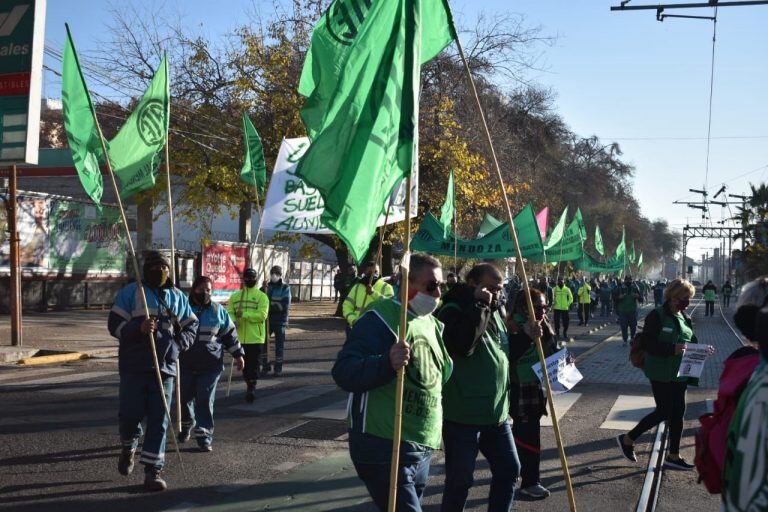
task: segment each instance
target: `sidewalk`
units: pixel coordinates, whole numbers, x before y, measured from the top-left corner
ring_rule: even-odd
[[[11,333],[10,318],[6,315],[0,316],[0,362],[11,363],[25,357],[30,357],[40,350],[62,352],[78,352],[94,357],[117,357],[117,341],[108,333],[107,326],[108,310],[68,310],[70,311],[30,312],[23,315],[23,347],[10,347]],[[313,319],[332,316],[336,305],[330,301],[304,302],[294,303],[291,308],[290,324],[287,330],[287,335],[300,334],[312,329]]]

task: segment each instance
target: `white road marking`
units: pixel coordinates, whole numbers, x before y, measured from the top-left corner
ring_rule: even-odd
[[[338,402],[336,402],[302,414],[303,417],[339,420],[344,420],[347,416],[347,410],[348,400],[345,399]]]
[[[100,372],[78,373],[39,379],[21,382],[11,382],[0,385],[0,390],[5,389],[24,388],[48,385],[53,385],[69,383],[82,382],[107,376],[117,376],[116,372],[111,371],[109,372]]]
[[[231,409],[262,413],[270,411],[274,409],[280,408],[312,398],[318,397],[333,391],[338,388],[333,384],[318,385],[306,386],[299,388],[278,393],[263,399],[258,399],[252,404],[247,404],[231,406]]]
[[[556,395],[554,396],[555,408],[558,420],[561,420],[563,417],[582,395],[581,393],[568,392],[563,394]],[[552,426],[552,421],[549,410],[549,406],[547,406],[548,415],[541,418],[541,426]]]
[[[616,400],[603,423],[599,428],[603,429],[622,430],[627,431],[632,429],[641,419],[655,408],[655,403],[652,396],[641,396],[619,395]]]

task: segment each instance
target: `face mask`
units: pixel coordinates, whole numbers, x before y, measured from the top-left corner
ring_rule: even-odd
[[[193,293],[192,297],[195,303],[200,304],[209,304],[211,300],[211,296],[209,293],[205,292],[197,292]]]
[[[256,284],[256,280],[254,279],[245,279],[244,282],[245,286],[249,287],[250,288],[254,287]]]
[[[685,299],[678,302],[677,306],[677,310],[680,312],[684,311],[689,305],[689,299]]]
[[[168,280],[169,272],[167,268],[163,267],[162,269],[149,269],[145,274],[145,279],[148,284],[152,287],[157,288],[164,286]]]
[[[432,314],[437,309],[439,302],[439,298],[426,294],[422,292],[418,292],[414,297],[409,300],[409,306],[413,313],[420,317],[426,316]]]
[[[281,278],[281,276],[277,274],[271,274],[270,277],[271,282],[273,283],[277,283]]]

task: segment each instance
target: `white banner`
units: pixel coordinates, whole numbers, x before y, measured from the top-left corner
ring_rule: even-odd
[[[567,349],[563,349],[558,352],[546,358],[547,370],[553,394],[561,394],[566,392],[573,388],[583,377],[582,375],[573,363],[569,363],[569,353]],[[541,369],[541,362],[532,365],[532,369],[536,374],[540,381],[543,382],[543,373]]]
[[[319,191],[305,184],[295,173],[299,161],[308,148],[310,142],[308,138],[297,138],[293,139],[283,139],[274,168],[266,198],[262,229],[277,231],[306,233],[329,234],[333,232],[321,223],[321,216],[324,210],[324,203]],[[390,214],[387,222],[391,224],[405,220],[405,185],[402,181],[390,198]],[[413,179],[412,184],[411,218],[416,217],[418,200],[418,179]],[[378,222],[378,226],[384,225],[386,215],[382,215]]]

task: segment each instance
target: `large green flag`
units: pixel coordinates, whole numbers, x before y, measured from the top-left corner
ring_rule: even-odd
[[[632,241],[631,248],[629,252],[628,253],[628,259],[631,264],[635,264],[636,262],[636,258],[635,245],[634,241]]]
[[[479,239],[485,236],[500,226],[504,223],[500,220],[487,213],[486,212],[477,233],[476,238]]]
[[[545,260],[540,259],[532,259],[540,262],[545,261],[550,263],[580,260],[584,254],[583,247],[583,243],[585,239],[585,229],[582,216],[580,209],[577,209],[575,216],[562,235],[559,243],[545,250]]]
[[[443,227],[445,237],[447,238],[452,229],[452,224],[455,213],[455,193],[454,170],[451,170],[450,174],[444,203],[441,209],[440,222]]]
[[[104,157],[95,118],[95,112],[79,63],[68,25],[65,24],[67,35],[62,58],[62,99],[64,123],[65,130],[75,166],[82,185],[87,194],[96,204],[100,204],[103,193],[103,182],[99,162]]]
[[[595,230],[594,241],[595,249],[601,256],[605,256],[605,251],[603,242],[600,230],[599,225],[595,225]]]
[[[625,231],[626,230],[622,229],[622,236],[621,240],[616,249],[613,259],[617,260],[622,262],[624,268],[627,264],[626,246],[625,235]]]
[[[313,143],[298,164],[296,174],[311,186],[318,189],[326,205],[321,221],[343,239],[357,262],[365,255],[379,218],[392,191],[399,182],[417,168],[418,102],[420,82],[420,65],[436,56],[456,36],[450,11],[445,0],[334,0],[315,27],[300,81],[299,92],[308,98],[300,113]]]
[[[637,264],[636,265],[638,270],[642,267],[643,263],[643,253],[641,252],[637,260]]]
[[[121,184],[120,196],[126,199],[139,192],[154,188],[158,168],[162,159],[162,150],[166,143],[169,126],[170,108],[168,69],[167,58],[164,56],[151,82],[138,104],[114,138],[110,141],[109,154],[113,169]]]
[[[260,194],[263,194],[266,181],[266,167],[261,139],[247,114],[244,111],[243,116],[244,146],[245,150],[244,163],[240,172],[240,177],[241,181],[253,187],[256,186]]]
[[[568,206],[566,206],[558,222],[555,226],[552,231],[547,238],[545,249],[549,249],[559,244],[562,238],[566,228],[567,217],[568,211]]]

